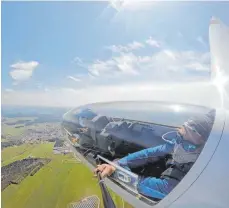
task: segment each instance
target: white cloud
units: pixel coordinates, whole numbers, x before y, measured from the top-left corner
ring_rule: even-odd
[[[96,60],[93,64],[89,65],[88,71],[90,71],[88,72],[94,76],[99,76],[102,72],[102,74],[107,73],[109,73],[115,70],[116,70],[116,65],[114,61],[113,60],[109,60],[105,61]]]
[[[140,48],[144,48],[144,45],[142,43],[135,41],[132,43],[128,44],[129,49],[131,50],[135,50]]]
[[[113,45],[106,48],[118,53],[106,60],[97,60],[90,64],[83,63],[78,57],[77,60],[82,65],[87,66],[89,76],[100,77],[104,75],[113,77],[119,74],[126,75],[139,75],[143,71],[148,71],[149,75],[155,74],[157,75],[153,77],[158,77],[158,75],[162,75],[160,77],[166,76],[166,72],[171,71],[183,71],[186,69],[191,69],[193,65],[199,69],[206,69],[207,65],[202,60],[198,61],[198,53],[197,56],[189,51],[185,52],[181,52],[168,50],[165,49],[151,55],[142,56],[138,56],[133,53],[136,49],[143,48],[146,46],[140,42],[135,41],[126,45]],[[144,42],[149,45],[157,48],[161,48],[162,42],[154,39],[151,37]],[[201,63],[198,65],[199,61]],[[204,66],[200,65],[204,64]]]
[[[105,47],[115,53],[126,52],[128,51],[128,48],[124,46],[120,45],[113,45],[111,46]]]
[[[76,82],[80,82],[82,80],[76,77],[71,76],[67,76],[68,79],[71,79]]]
[[[130,82],[133,78],[133,81],[152,80],[153,82],[168,81],[190,81],[203,78],[204,72],[206,76],[210,66],[210,57],[209,53],[202,53],[195,51],[182,51],[163,49],[162,50],[163,42],[149,37],[148,39],[142,42],[132,41],[134,42],[124,45],[114,45],[106,47],[108,49],[116,53],[106,60],[96,60],[91,63],[85,63],[78,57],[74,58],[76,63],[88,70],[87,77],[79,78],[84,81],[80,84],[89,86],[94,83],[113,83]],[[151,47],[156,47],[160,51],[145,55],[136,55],[135,51],[146,46],[144,45],[147,44]],[[141,50],[141,54],[145,53]]]
[[[186,68],[193,69],[195,69],[197,71],[210,71],[209,65],[203,64],[196,62],[192,62],[194,63],[186,64]]]
[[[82,63],[82,59],[78,57],[76,57],[72,60],[77,63]]]
[[[160,48],[161,47],[161,43],[160,42],[156,40],[151,37],[150,38],[146,40],[146,43],[151,46],[153,47]]]
[[[89,71],[88,73],[88,77],[92,80],[96,79],[95,78],[95,76],[93,76]]]
[[[131,74],[135,75],[139,73],[137,73],[138,68],[137,63],[138,65],[138,57],[133,54],[134,53],[130,53],[128,54],[124,54],[120,56],[116,57],[113,58],[113,59],[115,62],[115,64],[120,72],[122,73],[129,74],[127,75]]]
[[[165,49],[148,56],[138,56],[133,53],[122,53],[118,55],[114,56],[109,59],[105,60],[97,60],[93,63],[88,65],[88,72],[99,79],[105,79],[103,78],[114,80],[117,78],[117,81],[120,81],[120,75],[124,79],[130,80],[130,75],[136,75],[139,80],[145,79],[149,79],[158,81],[175,80],[188,80],[195,79],[201,71],[206,72],[210,70],[210,57],[209,53],[203,53],[192,51],[178,51]],[[188,75],[189,72],[193,72],[195,76]]]
[[[27,80],[32,77],[33,71],[19,70],[14,70],[10,72],[11,77],[15,80],[19,81],[23,81]]]
[[[112,76],[119,73],[130,75],[136,75],[138,66],[137,67],[138,61],[138,57],[131,53],[127,53],[119,56],[111,57],[113,58],[104,61],[98,60],[97,60],[89,66],[89,69],[88,69],[91,74],[95,76],[100,76],[105,74],[112,75]]]
[[[35,61],[25,62],[20,61],[22,62],[18,62],[16,63],[11,65],[11,69],[12,68],[16,70],[33,70],[37,67],[39,63]]]
[[[207,71],[210,68],[209,63],[210,65],[210,60],[209,53],[202,53],[191,51],[177,51],[167,50],[163,50],[151,57],[151,59],[150,63],[156,68],[160,68],[167,71],[172,70],[178,72],[186,71],[188,69],[186,68],[191,69],[194,71],[203,70]]]
[[[114,45],[106,47],[108,49],[115,53],[129,52],[140,49],[140,48],[144,48],[144,44],[136,41],[133,41],[133,42],[126,45],[125,46],[121,45]]]
[[[73,59],[73,63],[74,63],[78,64],[76,65],[82,68],[87,69],[88,65],[84,63],[82,59],[78,57],[76,57]]]
[[[32,77],[33,72],[35,69],[39,64],[39,63],[35,61],[25,62],[23,62],[21,61],[11,65],[12,71],[10,71],[10,74],[13,79],[17,81],[23,81],[27,80]]]

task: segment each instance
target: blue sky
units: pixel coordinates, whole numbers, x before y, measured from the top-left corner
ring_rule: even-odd
[[[2,2],[2,101],[6,104],[27,104],[36,105],[40,99],[43,105],[70,105],[72,96],[83,96],[81,103],[99,101],[103,98],[112,99],[108,95],[115,90],[115,94],[118,98],[118,92],[123,91],[129,87],[151,85],[160,82],[183,82],[209,79],[210,62],[208,36],[209,22],[212,16],[216,16],[229,26],[229,2],[218,3],[210,2],[164,2],[132,3],[125,1],[121,6],[117,0],[109,2]],[[90,96],[100,91],[100,96]]]

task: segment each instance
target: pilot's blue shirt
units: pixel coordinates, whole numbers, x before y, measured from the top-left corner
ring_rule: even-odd
[[[163,145],[158,146],[142,150],[138,152],[130,154],[127,156],[117,161],[118,164],[124,168],[130,171],[130,168],[134,168],[144,166],[145,164],[152,163],[156,162],[159,158],[167,155],[172,153],[177,140],[176,139],[172,141],[174,142],[168,142]],[[180,182],[174,179],[165,179],[152,177],[148,177],[146,178],[140,178],[138,184],[138,191],[144,195],[155,198],[160,199],[164,198],[164,197]]]

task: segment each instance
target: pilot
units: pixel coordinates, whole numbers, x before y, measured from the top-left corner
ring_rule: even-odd
[[[204,116],[200,118],[196,118],[190,119],[181,126],[176,132],[172,140],[168,140],[165,144],[158,146],[142,150],[131,154],[119,160],[115,161],[115,163],[126,169],[130,171],[133,168],[141,167],[147,164],[157,162],[160,158],[165,158],[166,162],[166,170],[161,174],[160,178],[152,177],[147,177],[139,176],[137,188],[139,193],[143,195],[154,199],[155,200],[159,200],[165,197],[182,179],[190,169],[198,157],[210,133],[212,127],[215,114],[215,111],[211,111]],[[95,173],[100,171],[102,177],[111,176],[116,177],[116,170],[114,166],[107,164],[101,164],[95,169]]]

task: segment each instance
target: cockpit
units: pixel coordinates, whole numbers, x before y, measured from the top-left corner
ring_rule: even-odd
[[[135,154],[140,151],[167,144],[173,145],[174,140],[181,131],[179,129],[186,129],[186,137],[189,131],[196,133],[197,137],[202,124],[194,126],[192,118],[196,118],[205,120],[207,115],[209,127],[203,130],[206,138],[202,144],[198,156],[193,159],[193,163],[195,163],[206,143],[211,132],[215,119],[215,110],[211,108],[184,104],[178,104],[163,102],[117,102],[113,103],[107,103],[93,104],[71,110],[63,116],[63,128],[67,135],[67,139],[78,156],[82,158],[92,168],[99,164],[110,164],[116,167],[115,173],[108,177],[112,184],[126,191],[132,196],[137,197],[146,204],[151,205],[158,203],[161,199],[152,197],[139,193],[137,185],[138,179],[144,177],[153,177],[160,178],[167,168],[167,162],[171,154],[165,156],[158,159],[152,163],[148,162],[136,167],[134,165],[130,168],[122,167],[117,161],[131,154]],[[194,141],[184,142],[190,152],[195,152],[194,148],[198,145]],[[187,172],[182,176],[185,177]]]

